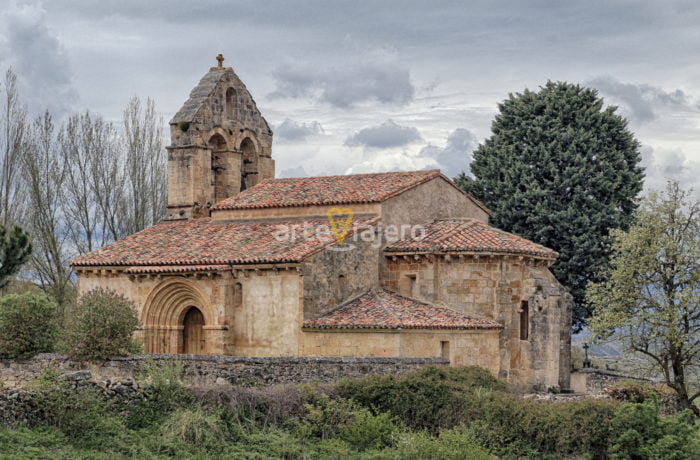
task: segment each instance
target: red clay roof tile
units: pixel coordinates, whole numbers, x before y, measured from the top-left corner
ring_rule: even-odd
[[[481,252],[508,253],[530,255],[548,258],[556,258],[558,253],[550,249],[518,236],[490,226],[482,222],[472,219],[462,219],[454,218],[436,220],[425,226],[425,233],[415,238],[408,238],[388,245],[384,250],[389,253],[394,252]]]
[[[385,289],[372,289],[357,297],[346,302],[313,320],[308,320],[303,323],[303,328],[318,329],[472,329],[499,329],[503,327],[497,322],[485,319],[476,319],[446,307],[427,303],[405,297]]]
[[[368,203],[382,202],[418,185],[437,177],[442,177],[447,180],[438,170],[424,170],[420,171],[395,172],[368,174],[272,179],[263,182],[241,193],[216,203],[212,210],[263,208]],[[486,211],[491,213],[485,206],[470,196],[475,203]]]
[[[151,265],[155,266],[172,265],[207,265],[298,262],[335,241],[329,231],[321,232],[318,239],[314,231],[308,233],[315,236],[307,240],[275,237],[283,227],[300,226],[314,229],[318,227],[327,228],[328,219],[245,221],[212,221],[209,217],[191,220],[177,221],[166,221],[134,234],[77,258],[71,264],[75,266],[114,265],[123,266]],[[377,217],[355,216],[349,234],[362,229],[376,221]]]
[[[154,266],[134,266],[124,270],[125,273],[130,274],[170,273],[181,273],[190,272],[213,271],[230,269],[230,265],[176,265],[172,266],[164,265],[158,265]]]

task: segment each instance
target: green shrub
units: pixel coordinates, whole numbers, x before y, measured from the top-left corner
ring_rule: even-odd
[[[351,421],[353,417],[353,412],[357,407],[350,401],[343,399],[331,399],[326,395],[322,395],[312,403],[306,405],[307,413],[303,420],[302,425],[298,428],[300,437],[315,437],[321,439],[339,438],[342,427]]]
[[[57,384],[59,375],[60,375],[56,370],[50,369],[44,369],[33,381],[29,382],[29,388],[36,390],[49,390],[53,386]]]
[[[76,387],[67,382],[61,382],[50,386],[42,391],[38,396],[37,405],[43,412],[41,419],[41,423],[58,428],[76,445],[83,446],[99,446],[104,439],[115,437],[125,429],[117,418],[111,415],[111,402],[94,386]]]
[[[472,403],[467,396],[477,391],[488,391],[501,392],[505,390],[505,384],[492,376],[487,370],[475,367],[458,368],[438,367],[428,367],[417,371],[396,376],[373,376],[355,380],[345,380],[338,383],[338,391],[341,396],[353,399],[362,405],[376,412],[389,412],[409,427],[420,430],[428,430],[435,434],[442,428],[449,428],[465,423],[465,414]]]
[[[497,455],[507,457],[517,457],[526,451],[529,456],[554,455],[580,455],[586,453],[596,456],[605,456],[609,445],[610,433],[609,421],[613,416],[619,403],[608,401],[577,401],[557,404],[523,400],[505,392],[505,385],[482,369],[468,368],[461,369],[429,368],[397,376],[384,376],[342,381],[338,386],[339,394],[352,399],[375,413],[387,412],[407,426],[437,435],[442,430],[464,425],[474,439]]]
[[[528,452],[530,457],[543,455],[564,456],[582,455],[588,453],[597,458],[605,456],[610,438],[609,420],[613,417],[617,405],[608,401],[594,400],[585,400],[562,403],[535,402],[523,400],[506,394],[494,393],[491,397],[482,401],[470,408],[470,413],[466,416],[469,432],[482,445],[501,457],[518,457],[520,452]]]
[[[184,372],[184,364],[180,359],[172,360],[166,360],[156,361],[149,357],[144,361],[143,368],[143,372],[138,378],[138,382],[144,389],[158,394],[162,400],[175,401],[181,398],[185,392],[184,383],[182,379]]]
[[[176,409],[188,407],[194,402],[193,397],[185,387],[182,378],[184,366],[182,361],[158,361],[148,358],[144,364],[144,373],[137,379],[144,393],[145,399],[128,409],[126,421],[127,426],[131,428],[143,428],[157,422]]]
[[[164,437],[182,441],[197,446],[209,445],[221,439],[223,434],[219,417],[217,413],[207,414],[200,406],[192,409],[179,409],[170,414],[161,427],[161,431]]]
[[[639,404],[626,404],[620,407],[610,422],[613,438],[609,451],[610,459],[695,459],[700,458],[699,427],[690,409],[676,415],[660,419],[657,412],[657,407],[652,401]]]
[[[368,409],[358,409],[352,412],[352,419],[340,428],[340,438],[354,448],[359,450],[374,449],[381,449],[387,447],[392,446],[396,437],[400,431],[393,421],[391,415],[384,413],[373,415]]]
[[[342,398],[333,399],[322,393],[314,398],[313,402],[306,405],[307,413],[296,428],[297,435],[305,439],[314,438],[322,440],[340,439],[356,450],[379,449],[392,445],[394,437],[402,430],[394,422],[391,416],[385,413],[373,414],[367,409],[359,407],[353,402]]]
[[[78,301],[73,312],[73,316],[68,323],[65,340],[68,354],[77,359],[107,359],[111,357],[140,351],[140,346],[132,337],[139,324],[138,318],[132,303],[121,295],[113,291],[98,288],[83,295]]]
[[[0,299],[0,356],[11,358],[24,358],[37,353],[53,351],[58,332],[57,311],[58,306],[43,294],[26,293],[21,295],[9,295]]]
[[[460,460],[464,459],[475,460],[490,460],[496,458],[482,447],[462,428],[442,431],[438,437],[433,437],[423,433],[405,434],[399,437],[396,450],[392,452],[387,452],[378,457],[382,458],[448,460]]]

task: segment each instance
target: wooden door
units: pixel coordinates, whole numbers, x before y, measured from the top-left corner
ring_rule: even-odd
[[[184,320],[183,343],[183,351],[187,354],[204,354],[205,350],[205,344],[203,327],[204,325],[204,319],[200,310],[194,307],[191,307],[186,314]]]

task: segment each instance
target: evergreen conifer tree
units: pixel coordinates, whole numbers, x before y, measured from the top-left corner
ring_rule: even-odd
[[[575,301],[573,325],[575,330],[580,329],[591,312],[584,295],[587,283],[606,267],[610,252],[610,231],[617,228],[627,229],[636,206],[635,199],[642,189],[644,174],[640,164],[640,145],[628,128],[626,120],[615,113],[616,107],[605,107],[596,90],[564,82],[549,82],[539,90],[513,94],[501,104],[492,126],[492,135],[474,151],[470,178],[463,174],[455,180],[467,191],[482,201],[493,211],[492,224],[558,251],[561,255],[552,269],[557,278],[571,291]]]
[[[0,225],[0,288],[4,287],[9,281],[9,277],[15,274],[27,260],[31,254],[32,248],[29,237],[20,227],[15,226],[10,228]]]

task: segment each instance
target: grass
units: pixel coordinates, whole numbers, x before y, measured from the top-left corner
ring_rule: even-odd
[[[147,398],[138,404],[118,407],[91,391],[72,392],[47,378],[38,403],[45,408],[44,417],[30,426],[0,427],[0,459],[58,458],[85,459],[153,458],[336,459],[403,459],[582,458],[693,458],[700,449],[699,427],[688,413],[661,419],[653,400],[628,404],[615,401],[576,401],[559,404],[525,401],[509,394],[504,384],[478,368],[453,369],[428,368],[399,376],[369,377],[357,380],[343,380],[333,385],[306,385],[255,388],[237,387],[185,389],[176,377],[177,369],[152,368],[153,378],[145,380]]]

